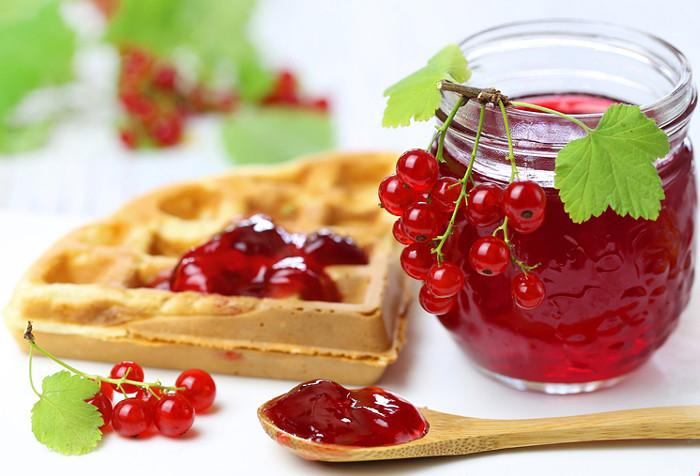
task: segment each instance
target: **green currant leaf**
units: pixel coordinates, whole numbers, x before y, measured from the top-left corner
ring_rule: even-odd
[[[191,45],[197,54],[208,64],[216,66],[222,59],[236,66],[240,63],[243,58],[251,54],[248,38],[248,24],[256,4],[256,0],[182,0],[183,34],[187,45]]]
[[[66,455],[87,453],[94,449],[101,438],[102,434],[99,428],[103,423],[101,415],[95,406],[84,401],[93,397],[99,391],[99,384],[94,381],[88,380],[65,371],[60,371],[43,379],[41,399],[32,407],[32,430],[37,440],[53,450]]]
[[[72,60],[76,47],[75,34],[66,24],[61,14],[59,0],[27,0],[15,2],[2,2],[0,9],[0,57],[2,66],[0,66],[0,125],[7,125],[16,105],[30,92],[38,88],[68,82],[72,77]]]
[[[120,0],[119,6],[109,24],[105,36],[107,40],[118,45],[135,45],[149,50],[157,55],[168,56],[182,43],[182,8],[183,0]]]
[[[237,81],[238,91],[243,99],[252,102],[259,101],[271,91],[275,84],[275,74],[264,65],[256,49],[252,44],[248,44],[247,49],[244,51],[239,59],[237,67]]]
[[[396,83],[385,90],[384,95],[388,97],[382,123],[383,127],[396,127],[410,125],[412,119],[416,121],[424,121],[432,118],[441,101],[441,94],[438,88],[439,82],[443,80],[450,80],[460,83],[466,82],[471,75],[466,59],[458,45],[452,44],[442,49],[428,61],[427,65]]]
[[[227,119],[222,129],[224,145],[235,162],[240,163],[274,163],[333,148],[333,130],[329,114],[296,108],[276,107],[265,108],[243,110]]]
[[[616,104],[609,107],[596,128],[583,137],[570,142],[558,154],[555,167],[555,186],[558,190],[566,211],[576,224],[600,215],[610,206],[618,215],[655,220],[658,216],[664,195],[660,177],[654,165],[655,160],[669,153],[669,142],[667,137],[654,121],[643,114],[637,105]]]

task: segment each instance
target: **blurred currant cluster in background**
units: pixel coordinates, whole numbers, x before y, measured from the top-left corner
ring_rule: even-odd
[[[274,69],[267,64],[249,36],[249,23],[256,4],[255,0],[23,0],[1,2],[0,11],[0,155],[10,156],[45,146],[55,126],[67,117],[87,113],[105,102],[94,99],[96,95],[110,95],[118,110],[113,119],[114,134],[126,150],[173,148],[188,140],[188,129],[193,118],[204,115],[214,115],[224,149],[236,163],[270,163],[332,147],[333,134],[327,98],[304,91],[294,71]],[[110,78],[93,78],[105,75],[105,69],[80,71],[76,64],[80,52],[109,48],[117,65],[109,72]],[[94,84],[112,86],[96,90],[90,90]]]

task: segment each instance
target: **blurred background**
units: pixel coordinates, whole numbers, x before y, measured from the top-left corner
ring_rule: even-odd
[[[128,198],[160,184],[210,174],[245,164],[271,163],[326,149],[402,149],[426,142],[432,125],[422,124],[400,130],[380,128],[384,88],[418,67],[439,48],[495,24],[536,18],[563,17],[595,19],[628,25],[662,37],[686,53],[692,65],[700,66],[700,2],[693,0],[645,0],[567,2],[550,0],[506,1],[444,0],[440,2],[377,0],[0,0],[0,211],[13,214],[64,215],[86,218],[107,214]],[[694,121],[691,136],[699,138],[700,121]]]

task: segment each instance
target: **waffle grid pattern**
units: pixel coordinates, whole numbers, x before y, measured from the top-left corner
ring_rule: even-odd
[[[15,333],[31,318],[38,332],[43,328],[55,333],[111,340],[116,339],[220,349],[225,352],[247,351],[316,355],[386,364],[394,359],[399,346],[400,317],[405,306],[406,282],[395,266],[396,247],[391,239],[391,223],[377,206],[376,185],[393,168],[393,154],[329,154],[276,167],[246,170],[209,179],[165,187],[131,201],[106,220],[84,226],[66,235],[32,266],[19,285],[6,312],[6,320]],[[144,287],[163,272],[172,269],[185,251],[204,242],[232,222],[255,213],[266,213],[289,231],[312,232],[325,227],[354,238],[371,256],[368,266],[336,266],[327,268],[343,295],[342,303],[211,295],[190,292],[176,293]]]

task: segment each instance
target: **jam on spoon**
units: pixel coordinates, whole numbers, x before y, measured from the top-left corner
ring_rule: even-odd
[[[258,416],[265,432],[280,444],[308,460],[335,462],[349,462],[463,455],[513,448],[556,444],[599,441],[700,438],[700,406],[648,408],[563,417],[508,420],[482,419],[449,414],[423,408],[420,412],[411,404],[384,390],[373,387],[350,391],[335,383],[324,379],[301,384],[288,393],[263,404],[258,410]]]
[[[228,227],[205,243],[187,252],[168,276],[161,276],[151,286],[176,292],[189,291],[234,295],[281,298],[295,296],[301,299],[337,302],[341,300],[341,295],[335,283],[325,270],[326,265],[363,265],[368,263],[368,256],[352,239],[337,235],[325,229],[308,235],[290,232],[275,224],[268,216],[257,214]]]
[[[367,387],[356,390],[349,390],[334,382],[326,380],[314,380],[299,385],[287,393],[269,402],[262,410],[263,414],[281,430],[301,438],[320,443],[364,447],[392,445],[404,443],[420,438],[427,433],[428,424],[416,407],[405,400],[387,391],[377,387]]]

